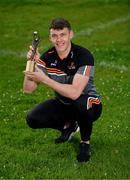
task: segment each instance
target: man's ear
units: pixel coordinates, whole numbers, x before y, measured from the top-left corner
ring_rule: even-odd
[[[51,43],[51,37],[49,33],[49,40]]]
[[[74,36],[74,33],[71,29],[70,34],[70,38],[71,40]]]

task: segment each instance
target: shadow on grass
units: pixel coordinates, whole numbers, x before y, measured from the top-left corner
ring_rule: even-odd
[[[75,137],[72,137],[74,138],[69,141],[69,142],[73,147],[75,152],[78,153],[79,149],[79,142],[80,144],[79,138]]]

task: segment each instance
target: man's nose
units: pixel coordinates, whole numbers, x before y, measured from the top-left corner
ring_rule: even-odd
[[[61,36],[57,36],[57,41],[60,41],[62,39]]]

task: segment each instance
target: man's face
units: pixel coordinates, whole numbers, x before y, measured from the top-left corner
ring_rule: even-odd
[[[71,31],[67,28],[63,28],[62,30],[50,29],[50,40],[55,47],[57,51],[59,54],[64,53],[70,48],[71,44],[71,40],[73,36],[73,32]]]

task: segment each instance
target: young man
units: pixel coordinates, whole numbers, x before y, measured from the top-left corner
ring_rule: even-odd
[[[28,125],[32,128],[52,128],[61,131],[61,136],[55,140],[55,143],[63,143],[70,139],[72,135],[73,135],[80,129],[81,140],[80,143],[80,149],[76,159],[80,162],[84,162],[89,160],[91,155],[90,148],[90,138],[92,131],[93,122],[99,118],[102,110],[102,106],[100,98],[96,91],[95,85],[93,84],[94,70],[94,60],[92,54],[86,49],[80,46],[73,44],[71,41],[73,37],[73,32],[70,24],[67,20],[60,18],[52,20],[49,29],[49,37],[53,47],[44,53],[40,57],[38,51],[35,57],[37,64],[35,67],[35,72],[25,72],[25,77],[23,85],[24,92],[29,93],[33,92],[37,87],[38,84],[47,85],[55,91],[56,98],[48,100],[40,104],[31,111],[27,116],[27,121]],[[32,52],[31,48],[27,56],[30,60]]]

